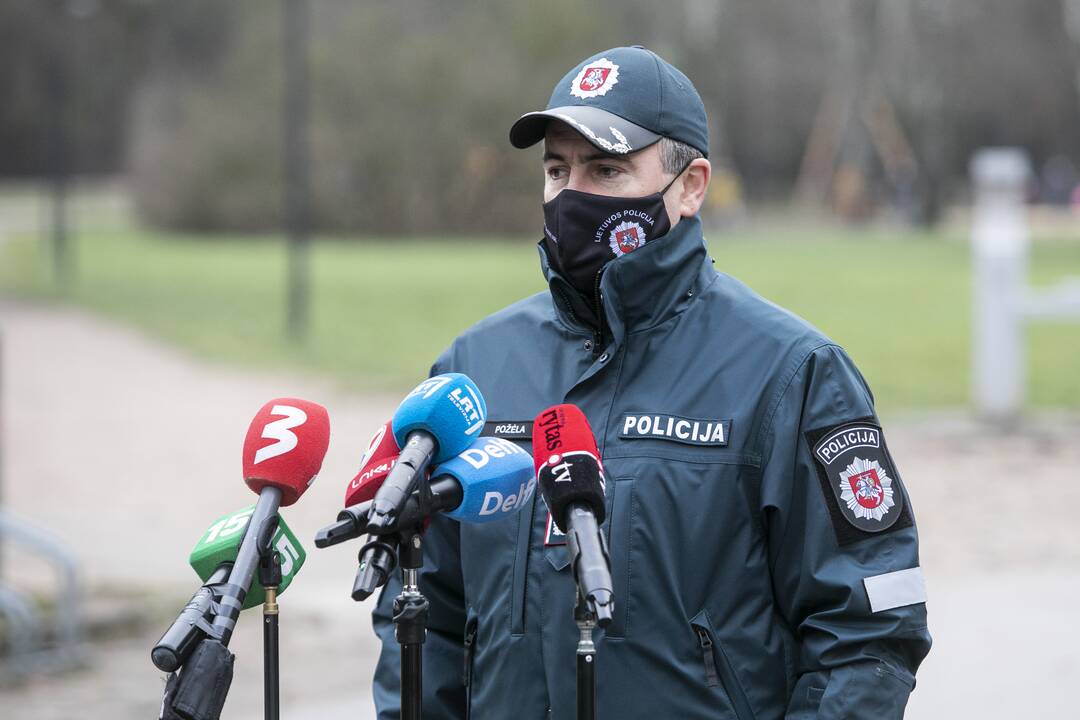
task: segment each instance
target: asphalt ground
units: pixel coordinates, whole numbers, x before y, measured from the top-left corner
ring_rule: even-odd
[[[185,558],[209,522],[254,500],[240,479],[240,449],[248,421],[268,398],[286,395],[305,396],[329,407],[333,437],[320,479],[284,517],[310,550],[306,567],[281,600],[283,718],[371,718],[370,681],[377,650],[367,606],[348,599],[355,563],[355,547],[316,551],[308,539],[335,514],[371,431],[391,415],[398,397],[351,395],[318,378],[292,374],[250,373],[197,360],[129,329],[75,309],[0,302],[2,473],[4,508],[48,531],[70,549],[82,567],[89,620],[113,630],[96,633],[84,668],[0,689],[0,719],[93,717],[120,720],[156,717],[164,677],[149,662],[149,650],[169,620],[166,608],[179,609],[197,584]],[[914,502],[929,593],[929,618],[935,646],[920,672],[907,717],[1052,718],[1075,716],[1072,688],[1080,681],[1080,628],[1073,605],[1080,592],[1080,416],[1031,416],[1020,431],[1003,433],[976,424],[961,413],[908,416],[886,413],[886,436]],[[232,647],[238,658],[225,718],[262,718],[261,624],[254,609],[242,615]],[[4,547],[2,577],[27,589],[47,590],[47,577],[26,553]]]

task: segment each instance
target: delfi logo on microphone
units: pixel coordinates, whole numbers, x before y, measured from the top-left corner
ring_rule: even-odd
[[[535,489],[535,478],[531,478],[527,483],[521,483],[517,492],[504,496],[500,491],[488,491],[484,496],[481,507],[477,513],[481,516],[487,516],[499,513],[507,514],[517,511],[530,499]],[[482,469],[494,458],[502,458],[514,455],[529,456],[529,454],[512,442],[501,438],[489,438],[485,445],[478,447],[474,445],[458,456],[476,470]]]
[[[459,456],[477,470],[483,468],[493,458],[502,458],[513,454],[528,455],[528,453],[510,441],[499,438],[489,438],[487,443],[481,447],[473,446],[462,452]]]
[[[509,514],[521,508],[531,499],[536,483],[535,479],[531,479],[526,483],[521,483],[517,493],[504,496],[499,491],[490,491],[485,494],[483,502],[479,512],[479,516],[488,516],[498,513]]]

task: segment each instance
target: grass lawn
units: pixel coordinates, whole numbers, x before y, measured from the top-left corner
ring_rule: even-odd
[[[143,328],[204,356],[246,367],[301,367],[329,374],[350,387],[398,392],[412,386],[455,335],[485,315],[513,301],[544,288],[533,239],[495,241],[421,239],[348,241],[316,240],[311,257],[313,322],[308,343],[294,346],[283,338],[285,255],[281,239],[189,236],[138,229],[122,222],[109,227],[83,229],[75,244],[76,282],[63,294],[54,288],[43,242],[32,233],[17,234],[0,252],[0,294],[73,302]],[[711,249],[717,267],[747,282],[761,294],[810,320],[848,349],[874,388],[880,410],[960,406],[968,401],[970,354],[970,264],[966,242],[937,235],[894,230],[847,230],[788,227],[779,229],[751,229],[712,236]],[[1080,408],[1080,323],[1033,326],[1029,332],[1029,395],[1032,405]],[[1070,274],[1080,276],[1080,238],[1041,238],[1033,250],[1032,283],[1046,284]]]

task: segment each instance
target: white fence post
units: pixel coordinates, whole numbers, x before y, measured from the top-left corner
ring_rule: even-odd
[[[1030,238],[1026,215],[1025,196],[1031,171],[1028,157],[1022,150],[1011,148],[988,148],[977,152],[971,163],[971,173],[975,190],[975,202],[972,234],[974,302],[973,373],[975,410],[980,417],[1000,425],[1011,425],[1017,421],[1024,403],[1025,377],[1023,318]]]

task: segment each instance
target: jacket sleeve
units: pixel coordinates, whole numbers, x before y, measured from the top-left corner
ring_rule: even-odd
[[[925,593],[918,556],[918,539],[910,502],[881,433],[869,388],[848,356],[835,345],[822,345],[795,363],[775,398],[763,428],[761,500],[776,602],[796,641],[796,681],[788,706],[787,719],[840,718],[883,720],[902,717],[917,669],[931,644],[926,621]]]
[[[429,604],[426,639],[422,651],[423,717],[432,720],[461,720],[466,717],[466,696],[463,682],[464,662],[464,635],[466,619],[460,557],[459,523],[443,516],[435,516],[423,537],[424,564],[420,572],[419,585]],[[396,568],[384,589],[373,612],[374,629],[381,641],[381,650],[374,677],[373,694],[379,720],[395,720],[400,717],[400,646],[396,640],[393,619],[393,602],[401,591],[400,572]],[[437,362],[430,374],[442,372]]]

